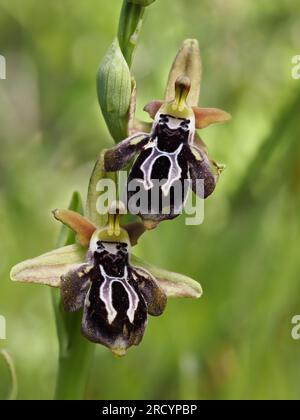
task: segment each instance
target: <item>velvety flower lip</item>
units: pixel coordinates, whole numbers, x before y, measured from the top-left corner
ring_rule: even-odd
[[[86,262],[76,269],[69,272],[62,278],[61,289],[62,301],[66,310],[71,311],[83,309],[82,331],[83,335],[93,342],[103,344],[109,348],[117,355],[124,355],[128,347],[141,342],[147,322],[147,313],[154,315],[160,315],[165,308],[167,297],[150,274],[131,265],[130,260],[130,244],[126,237],[125,230],[118,235],[108,235],[107,229],[96,230],[92,237],[87,255]],[[125,240],[120,238],[121,235]]]
[[[107,347],[115,354],[119,356],[124,355],[129,347],[139,344],[143,337],[148,319],[148,315],[159,316],[164,312],[168,297],[200,297],[202,293],[201,286],[195,281],[185,276],[159,269],[147,264],[133,256],[131,252],[132,245],[138,240],[137,228],[135,224],[123,227],[119,224],[121,216],[117,210],[114,214],[109,215],[107,226],[103,228],[99,228],[86,218],[71,210],[57,210],[53,212],[54,217],[76,232],[78,244],[63,247],[52,251],[34,259],[25,261],[15,266],[11,272],[11,279],[15,281],[45,284],[54,287],[60,287],[63,306],[66,311],[73,312],[83,309],[82,326],[82,334],[90,341],[101,344]],[[138,232],[143,233],[138,226]]]
[[[130,262],[130,243],[129,238],[125,230],[118,230],[117,235],[115,231],[110,235],[107,228],[95,231],[91,239],[85,263],[73,270],[62,276],[61,290],[62,302],[67,311],[76,311],[83,308],[82,332],[85,337],[94,342],[105,345],[118,355],[123,355],[130,346],[139,344],[143,336],[147,322],[147,313],[154,315],[160,315],[165,308],[167,297],[150,273],[132,266]]]
[[[159,222],[177,217],[181,212],[187,196],[187,189],[184,184],[187,180],[191,188],[200,198],[206,198],[212,194],[215,188],[222,168],[209,159],[203,147],[198,146],[195,128],[204,128],[214,123],[227,121],[231,116],[224,111],[213,108],[200,108],[188,105],[187,100],[191,86],[191,81],[186,75],[180,75],[175,82],[175,98],[171,101],[153,101],[144,108],[154,120],[150,134],[146,133],[136,133],[123,141],[105,153],[105,170],[110,171],[118,171],[124,168],[135,158],[128,177],[128,185],[139,182],[140,194],[144,194],[151,206],[147,210],[139,213],[146,227],[155,227]],[[164,181],[159,190],[159,205],[153,209],[151,194],[155,181]],[[181,183],[183,193],[177,198],[172,190],[176,182]],[[137,192],[129,187],[127,193],[128,201]],[[169,208],[166,212],[162,204],[166,198],[170,204]],[[197,180],[203,180],[203,189],[197,189]]]

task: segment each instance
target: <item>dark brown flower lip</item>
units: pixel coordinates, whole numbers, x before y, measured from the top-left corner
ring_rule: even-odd
[[[161,314],[165,308],[167,299],[166,295],[159,286],[155,278],[148,271],[131,266],[129,255],[130,250],[127,243],[114,241],[110,242],[98,241],[100,250],[93,253],[89,250],[86,257],[86,262],[62,277],[61,282],[61,294],[63,305],[66,311],[77,311],[83,307],[82,330],[83,335],[91,341],[106,346],[115,354],[122,355],[133,345],[137,345],[142,339],[146,326],[148,317],[147,313],[157,316]],[[107,244],[116,248],[106,248]]]

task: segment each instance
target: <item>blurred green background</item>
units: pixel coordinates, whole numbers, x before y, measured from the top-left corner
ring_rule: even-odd
[[[300,398],[300,343],[291,339],[291,318],[300,312],[299,216],[300,212],[300,81],[291,78],[292,57],[300,53],[300,3],[292,0],[188,0],[157,0],[147,11],[133,69],[138,85],[138,115],[144,118],[143,105],[154,98],[162,98],[170,65],[184,38],[198,38],[204,66],[200,105],[224,108],[233,115],[232,123],[203,130],[202,136],[210,148],[210,155],[227,166],[215,193],[206,203],[204,224],[196,227],[185,226],[183,217],[164,223],[141,239],[135,253],[154,264],[190,275],[201,282],[205,295],[199,300],[171,300],[163,317],[151,318],[142,344],[130,350],[124,359],[116,359],[104,347],[98,346],[86,394],[90,399],[215,399]],[[97,104],[95,75],[100,61],[116,33],[121,0],[108,1],[102,0],[77,1],[0,0],[0,53],[7,59],[7,80],[0,80],[0,312],[7,320],[7,341],[0,341],[0,348],[7,348],[14,358],[19,381],[19,399],[52,399],[57,363],[57,342],[49,288],[41,286],[14,284],[9,279],[9,269],[17,262],[40,254],[53,248],[60,226],[52,219],[50,210],[57,207],[67,207],[73,189],[78,189],[85,195],[89,175],[98,152],[112,143]],[[5,398],[9,387],[7,368],[0,358],[0,398]]]

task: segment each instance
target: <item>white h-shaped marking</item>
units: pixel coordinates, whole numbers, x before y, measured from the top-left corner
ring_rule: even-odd
[[[100,298],[104,303],[106,308],[108,319],[110,325],[115,319],[117,315],[117,312],[114,307],[112,301],[112,285],[116,282],[122,284],[128,296],[129,304],[127,311],[127,315],[130,322],[132,323],[134,322],[135,312],[138,306],[139,298],[136,292],[128,282],[128,273],[126,265],[124,271],[124,277],[111,277],[107,275],[101,264],[100,266],[100,270],[104,280],[100,288]]]
[[[140,170],[141,169],[144,175],[144,185],[146,190],[153,188],[153,183],[151,177],[153,166],[157,159],[164,156],[168,158],[170,162],[170,167],[167,181],[162,187],[163,195],[167,196],[173,183],[180,179],[182,171],[178,163],[178,156],[182,149],[183,145],[182,143],[175,152],[170,153],[162,151],[158,149],[157,142],[157,137],[153,143],[145,148],[152,148],[152,152],[145,160],[141,166]]]

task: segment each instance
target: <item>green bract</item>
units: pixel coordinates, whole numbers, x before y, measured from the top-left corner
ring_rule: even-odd
[[[112,44],[102,62],[97,74],[97,90],[99,103],[107,126],[115,142],[118,142],[128,135],[128,115],[131,99],[132,81],[130,71],[127,63],[121,51],[118,40],[116,38]]]

